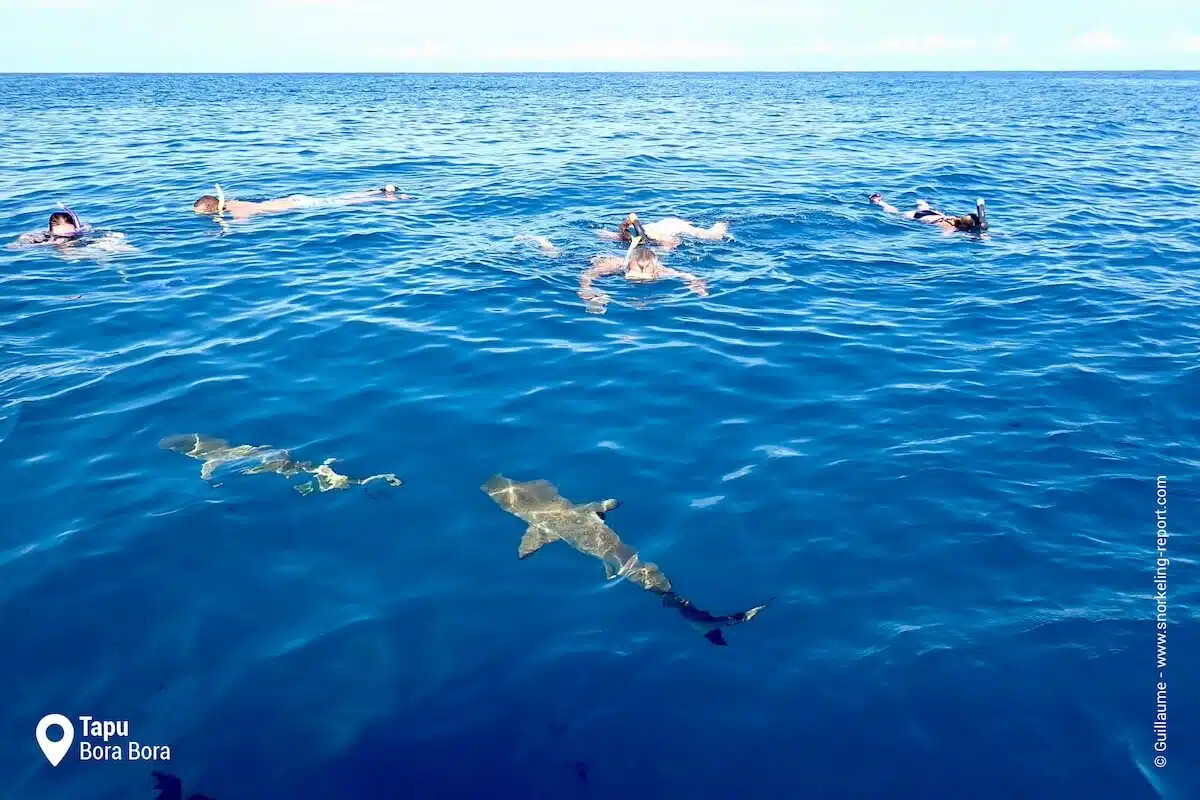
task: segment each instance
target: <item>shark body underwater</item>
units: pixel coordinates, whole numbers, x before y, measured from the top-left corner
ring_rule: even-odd
[[[714,615],[697,607],[673,591],[671,582],[656,564],[641,561],[635,549],[622,541],[606,521],[606,514],[620,504],[614,499],[577,505],[562,497],[552,483],[542,480],[520,482],[496,474],[481,487],[500,507],[529,524],[518,546],[518,558],[525,559],[546,544],[561,540],[583,553],[595,557],[603,563],[608,579],[623,578],[661,597],[664,606],[675,609],[694,627],[704,632],[705,638],[714,645],[727,646],[722,629],[750,621],[771,602],[729,615]]]
[[[311,474],[315,479],[293,487],[302,494],[308,494],[316,490],[323,492],[381,480],[392,486],[402,486],[402,481],[393,474],[374,475],[363,479],[350,478],[334,471],[330,465],[336,460],[331,458],[317,466],[310,462],[293,460],[288,451],[270,446],[230,445],[227,441],[200,434],[184,434],[165,438],[160,441],[160,448],[171,450],[201,461],[201,479],[210,481],[216,470],[224,465],[241,466],[244,474],[277,473],[288,479],[301,474]]]

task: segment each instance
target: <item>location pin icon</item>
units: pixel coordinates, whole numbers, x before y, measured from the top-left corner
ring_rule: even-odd
[[[42,718],[37,725],[36,732],[37,741],[48,761],[55,767],[60,763],[68,751],[73,741],[74,732],[72,724],[66,716],[59,714],[49,714]],[[57,741],[51,740],[48,735],[49,728],[56,725],[62,728],[63,734],[61,739]]]

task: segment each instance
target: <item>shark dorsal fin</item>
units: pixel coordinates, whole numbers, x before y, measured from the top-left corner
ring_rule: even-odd
[[[560,538],[558,535],[541,526],[531,525],[527,529],[520,542],[518,553],[520,559],[527,558],[543,546]]]
[[[582,510],[593,512],[603,520],[608,512],[616,508],[620,505],[619,501],[612,499],[608,499],[601,501],[597,501],[589,503],[581,507]]]

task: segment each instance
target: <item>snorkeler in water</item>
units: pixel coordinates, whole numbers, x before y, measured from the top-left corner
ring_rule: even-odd
[[[97,231],[91,226],[83,223],[78,216],[67,206],[60,202],[58,205],[60,210],[52,213],[49,218],[46,230],[23,234],[9,247],[21,247],[41,245],[55,245],[61,247],[88,247],[116,252],[135,250],[126,243],[124,234],[110,231]]]
[[[329,198],[317,198],[300,194],[259,202],[245,201],[227,198],[219,184],[215,186],[216,195],[205,195],[196,200],[192,207],[195,213],[220,217],[227,213],[236,218],[242,219],[264,213],[274,213],[319,206],[350,205],[381,200],[410,200],[410,195],[398,193],[396,185],[390,184],[378,189],[350,193]]]
[[[697,227],[689,221],[674,217],[670,217],[647,224],[642,223],[635,212],[631,212],[622,223],[618,231],[599,230],[598,235],[602,238],[630,243],[634,236],[640,236],[643,242],[668,250],[675,249],[681,242],[683,236],[705,240],[721,240],[728,234],[729,226],[727,222],[719,222],[706,229]]]
[[[643,240],[641,234],[635,234],[624,257],[606,256],[596,256],[592,259],[590,268],[581,274],[579,296],[591,305],[602,308],[610,298],[592,287],[592,282],[598,278],[623,273],[629,282],[651,282],[662,279],[673,278],[685,281],[692,292],[702,297],[708,294],[705,281],[691,274],[666,267],[658,256]]]
[[[879,193],[873,193],[869,198],[870,202],[882,208],[886,213],[895,214],[927,224],[936,225],[945,232],[959,231],[968,232],[979,232],[988,230],[984,199],[976,199],[976,212],[959,216],[947,215],[932,209],[926,201],[918,199],[915,210],[901,213],[896,207],[885,202]]]

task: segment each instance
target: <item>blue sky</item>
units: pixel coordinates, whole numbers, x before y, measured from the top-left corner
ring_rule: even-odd
[[[719,70],[1200,69],[1200,0],[900,0],[641,0],[629,3],[577,3],[549,0],[400,0],[202,0],[190,3],[155,0],[0,0],[0,72],[144,71],[149,72]]]

